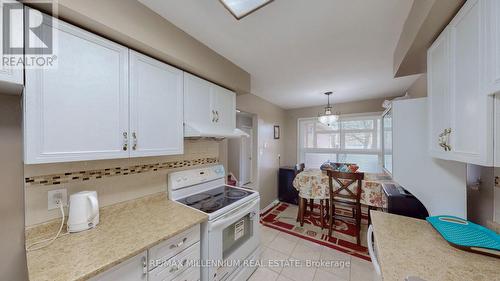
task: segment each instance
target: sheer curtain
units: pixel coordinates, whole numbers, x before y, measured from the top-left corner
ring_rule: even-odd
[[[330,127],[322,124],[315,118],[302,118],[298,120],[298,154],[299,162],[305,163],[307,168],[319,168],[321,164],[327,161],[338,162],[345,162],[358,164],[361,171],[373,173],[381,172],[381,161],[382,157],[381,142],[381,113],[372,113],[368,114],[344,115],[340,117],[339,121]]]

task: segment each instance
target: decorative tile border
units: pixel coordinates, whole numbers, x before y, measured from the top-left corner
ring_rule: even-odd
[[[150,164],[130,166],[126,167],[107,168],[103,169],[83,171],[71,172],[60,174],[45,175],[25,178],[26,186],[43,186],[63,184],[68,183],[85,181],[124,175],[137,174],[179,168],[190,167],[208,164],[215,164],[219,162],[218,158],[200,158],[200,159],[166,162]]]

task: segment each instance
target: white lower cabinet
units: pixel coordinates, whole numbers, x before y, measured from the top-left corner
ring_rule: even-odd
[[[178,280],[182,279],[181,277],[177,278],[178,276],[182,274],[188,269],[196,269],[197,273],[197,278],[200,278],[200,269],[197,264],[192,265],[194,262],[198,263],[200,259],[201,252],[200,251],[200,242],[198,242],[182,252],[161,264],[153,270],[149,272],[149,281],[163,281]],[[198,279],[190,279],[187,281],[196,280]],[[194,275],[192,272],[188,275]]]
[[[182,273],[178,276],[173,279],[172,281],[200,281],[200,268],[198,267],[193,267],[186,270],[186,271]]]
[[[90,281],[118,281],[116,280],[125,281],[148,281],[147,262],[147,253],[146,251],[128,260],[123,262],[116,266],[90,279]]]
[[[171,238],[128,260],[123,262],[100,274],[90,279],[92,281],[147,281],[199,281],[201,277],[199,263],[201,255],[200,242],[200,225],[196,225],[185,231]]]

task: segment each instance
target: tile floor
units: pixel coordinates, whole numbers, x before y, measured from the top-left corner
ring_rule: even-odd
[[[249,281],[367,281],[374,280],[374,271],[371,263],[366,261],[329,248],[261,225],[261,238],[262,260],[262,264],[269,264],[269,260],[276,261],[285,260],[304,261],[328,261],[336,266],[323,265],[307,266],[293,266],[293,264],[288,264],[280,266],[276,263],[272,262],[270,266],[258,268],[249,279]]]

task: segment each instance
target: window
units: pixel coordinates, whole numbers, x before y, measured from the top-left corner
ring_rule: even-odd
[[[298,158],[301,163],[305,163],[306,167],[318,167],[326,161],[338,162],[355,163],[360,166],[360,171],[376,173],[381,171],[381,161],[382,157],[381,144],[381,121],[380,114],[375,113],[369,114],[341,116],[340,120],[333,126],[329,127],[318,122],[317,118],[302,118],[298,120],[299,139],[298,144]]]

